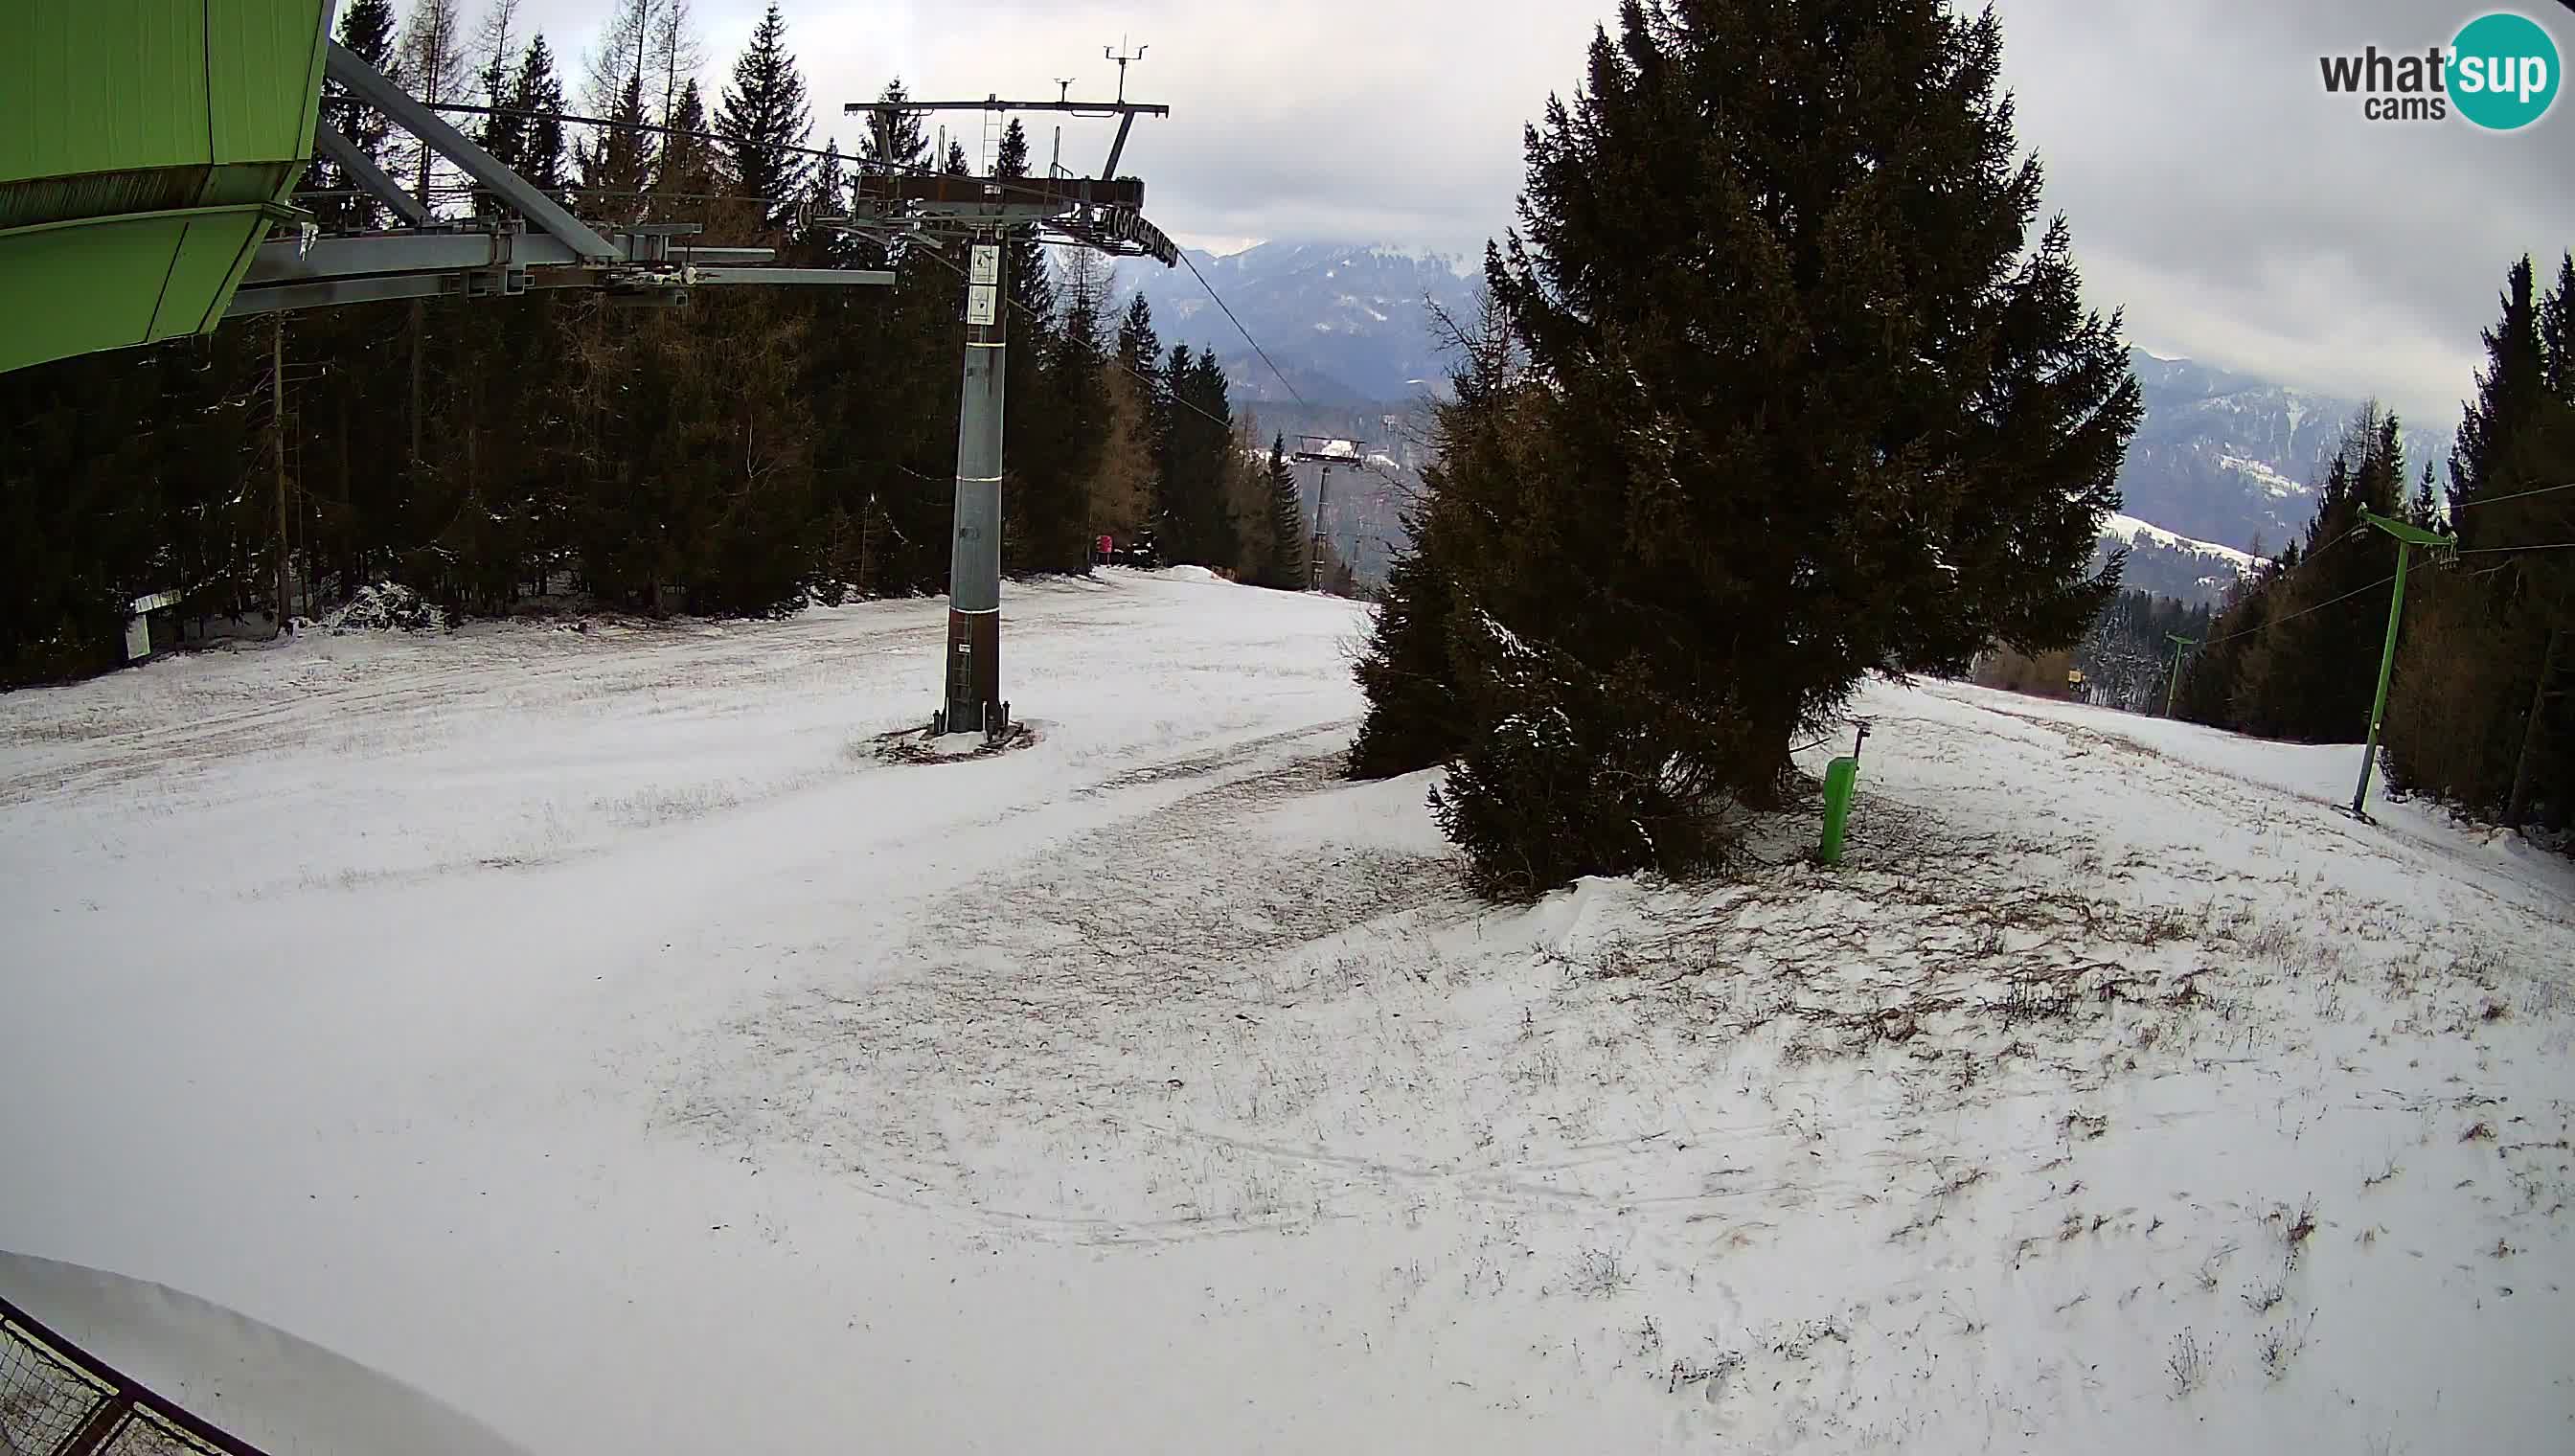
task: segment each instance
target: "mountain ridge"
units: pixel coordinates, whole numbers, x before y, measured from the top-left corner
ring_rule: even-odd
[[[1117,267],[1112,285],[1121,298],[1142,291],[1164,343],[1216,349],[1245,407],[1301,405],[1319,411],[1398,409],[1442,392],[1446,367],[1435,312],[1461,317],[1472,308],[1479,277],[1463,256],[1377,243],[1273,241],[1222,254],[1184,249],[1196,272],[1128,260]],[[2132,347],[2129,356],[2146,408],[2119,477],[2123,516],[2170,535],[2174,542],[2105,529],[2105,544],[2130,546],[2133,583],[2174,595],[2209,597],[2223,590],[2241,559],[2268,557],[2303,535],[2314,510],[2314,492],[2360,403],[2200,362]],[[2409,481],[2427,459],[2446,468],[2451,430],[2404,428]],[[1268,354],[1265,360],[1209,295],[1212,287]]]

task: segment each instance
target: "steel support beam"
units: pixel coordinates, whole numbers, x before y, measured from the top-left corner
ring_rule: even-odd
[[[733,266],[767,264],[775,258],[775,250],[761,247],[726,247],[722,246],[665,248],[649,256],[629,242],[628,235],[620,231],[616,236],[617,241],[627,244],[630,258],[637,263],[657,262],[694,265]]]
[[[363,276],[471,271],[502,267],[574,264],[582,261],[568,246],[544,236],[462,230],[454,231],[378,233],[316,238],[307,243],[291,238],[265,243],[259,248],[245,277],[244,286],[310,280],[343,279]]]
[[[493,157],[338,42],[327,41],[327,74],[369,105],[375,106],[429,147],[451,161],[539,229],[563,242],[585,259],[600,262],[619,261],[620,250],[499,160]]]
[[[883,271],[719,266],[715,267],[693,266],[687,270],[688,281],[694,284],[717,285],[757,284],[782,285],[893,285],[897,280],[897,274]]]
[[[1142,209],[1144,188],[1140,181],[1111,179],[998,178],[942,175],[884,175],[861,173],[855,191],[861,204],[880,201],[912,204],[937,211],[959,208],[1012,210],[1010,221],[1031,221],[1088,207]]]
[[[1130,133],[1135,113],[1129,112],[1122,116],[1119,127],[1102,174],[1104,178],[1115,179],[1118,174],[1117,169]]]
[[[603,288],[598,271],[582,266],[547,266],[515,274],[506,282],[489,270],[474,269],[347,276],[282,278],[246,283],[236,291],[224,317],[240,318],[268,313],[417,298],[506,295],[526,289]],[[692,286],[769,285],[881,285],[894,283],[895,274],[852,270],[729,268],[673,269],[669,278],[652,280],[634,290],[640,294],[683,292]]]
[[[1123,102],[1019,101],[993,97],[972,101],[905,101],[898,103],[875,101],[845,103],[844,115],[904,112],[971,111],[1044,112],[1062,113],[1099,118],[1141,114],[1166,118],[1172,109],[1167,105]]]
[[[290,238],[262,244],[245,276],[245,286],[391,275],[428,274],[591,265],[561,241],[539,234],[466,228],[449,231],[395,232],[317,238],[308,243]],[[771,249],[746,247],[675,250],[667,261],[632,260],[640,267],[682,271],[705,283],[883,284],[894,281],[891,273],[836,270],[751,267],[775,255]]]
[[[467,293],[468,273],[393,275],[311,280],[244,286],[237,289],[224,317],[234,319],[269,313],[418,298],[433,298]]]
[[[347,174],[361,191],[393,209],[405,222],[414,227],[427,226],[432,222],[431,214],[406,190],[349,140],[325,121],[316,126],[316,140],[322,151]]]

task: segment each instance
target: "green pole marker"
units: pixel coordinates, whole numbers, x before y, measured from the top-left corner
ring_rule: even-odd
[[[2166,719],[2173,718],[2177,694],[2180,669],[2188,646],[2196,645],[2196,640],[2168,634],[2168,640],[2176,645],[2167,700]]]
[[[1848,810],[1854,791],[1860,752],[1873,725],[1871,720],[1859,718],[1852,755],[1834,758],[1828,763],[1824,781],[1824,824],[1816,859],[1824,865],[1837,865],[1840,861]]]
[[[1824,781],[1824,814],[1822,836],[1818,851],[1819,861],[1827,865],[1837,865],[1840,861],[1847,813],[1854,790],[1858,763],[1855,757],[1843,756],[1829,761]]]
[[[2452,538],[2378,515],[2364,508],[2359,512],[2363,522],[2388,533],[2399,541],[2399,556],[2375,696],[2367,727],[2364,756],[2351,809],[2356,816],[2366,817],[2364,805],[2375,763],[2375,750],[2389,690],[2405,592],[2410,551],[2416,545],[2436,548],[2452,545]]]

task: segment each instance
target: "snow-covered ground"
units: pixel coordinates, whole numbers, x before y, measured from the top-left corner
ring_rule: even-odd
[[[2187,554],[2208,557],[2232,567],[2238,576],[2249,576],[2262,565],[2261,560],[2247,553],[2217,544],[2184,537],[2137,518],[2114,513],[2104,519],[2100,535],[2131,546],[2148,544]]]
[[[779,624],[315,638],[0,699],[0,1247],[122,1272],[229,1306],[413,1384],[539,1451],[2561,1450],[2575,1442],[2574,1154],[2575,878],[2563,862],[2393,804],[2374,827],[2340,816],[2357,750],[2258,744],[2183,726],[1945,686],[1876,690],[1849,862],[1828,872],[1798,859],[1810,823],[1783,824],[1742,878],[1704,889],[1591,880],[1521,910],[1465,901],[1416,779],[1350,786],[1332,776],[1358,709],[1345,669],[1355,610],[1324,599],[1114,571],[1099,583],[1012,590],[1003,674],[1035,745],[959,763],[887,763],[873,738],[927,714],[944,622],[935,601],[815,611]]]

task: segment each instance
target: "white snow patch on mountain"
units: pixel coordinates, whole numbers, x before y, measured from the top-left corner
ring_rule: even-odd
[[[2114,513],[2104,520],[2100,533],[2132,546],[2145,543],[2184,553],[2214,557],[2232,565],[2239,573],[2249,575],[2261,565],[2260,559],[2239,550],[2182,536],[2136,518]]]
[[[2291,480],[2266,463],[2232,455],[2222,455],[2219,463],[2221,468],[2235,471],[2243,475],[2274,497],[2312,494],[2312,488]]]

